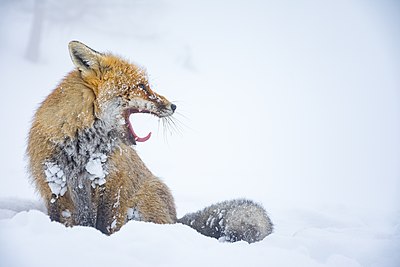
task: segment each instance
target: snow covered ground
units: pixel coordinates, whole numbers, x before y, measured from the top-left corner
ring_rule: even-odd
[[[16,0],[0,2],[0,74],[2,85],[0,120],[2,124],[0,166],[2,172],[0,192],[0,266],[233,266],[359,266],[400,267],[400,101],[400,4],[394,0],[372,1],[321,1],[313,0],[291,1],[209,1],[149,0],[123,1],[87,0],[55,1]],[[155,90],[176,102],[180,131],[165,132],[155,119],[133,118],[137,126],[143,119],[143,134],[150,129],[155,133],[149,141],[138,145],[137,150],[152,171],[166,182],[174,193],[179,216],[218,201],[239,197],[250,198],[264,205],[275,225],[275,232],[259,243],[223,243],[203,236],[183,225],[158,225],[132,221],[108,238],[95,229],[80,227],[68,228],[50,221],[28,178],[24,153],[31,118],[39,104],[73,66],[69,59],[67,43],[75,38],[100,51],[112,51],[146,67]],[[34,3],[42,3],[37,10]]]

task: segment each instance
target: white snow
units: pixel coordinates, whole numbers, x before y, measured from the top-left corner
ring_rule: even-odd
[[[78,266],[88,266],[95,263],[101,265],[111,262],[120,266],[130,266],[134,264],[145,266],[187,266],[189,260],[191,266],[209,266],[211,262],[216,265],[241,266],[245,264],[249,266],[328,266],[332,267],[343,266],[347,267],[360,266],[395,266],[398,259],[397,253],[400,246],[393,244],[392,229],[374,229],[367,225],[360,225],[355,221],[339,227],[312,227],[313,220],[303,216],[297,210],[297,214],[291,210],[280,211],[276,216],[277,230],[263,241],[249,245],[244,242],[232,243],[221,243],[214,239],[203,236],[185,225],[159,225],[134,221],[128,222],[120,231],[109,237],[92,228],[84,227],[67,228],[58,223],[50,222],[48,216],[36,210],[23,211],[8,219],[0,220],[0,250],[4,266],[52,266],[62,246],[64,255],[80,255]],[[57,262],[58,266],[70,266],[71,262],[67,260]],[[56,240],[63,240],[55,246],[47,246]],[[316,212],[309,214],[318,217],[326,214]],[[84,250],[89,246],[97,246],[92,250]],[[290,227],[303,228],[296,230]],[[16,254],[25,256],[19,258]]]
[[[117,220],[118,219],[114,219],[111,224],[111,229],[115,229],[116,228]]]
[[[1,65],[2,99],[0,107],[0,119],[3,129],[0,134],[0,165],[2,172],[0,191],[0,266],[14,267],[81,266],[241,266],[400,267],[400,77],[400,35],[398,27],[400,18],[398,1],[323,1],[311,0],[289,1],[182,1],[176,0],[116,1],[111,5],[105,0],[27,1],[1,1],[0,6]],[[105,236],[93,228],[81,227],[67,228],[48,219],[26,172],[24,156],[27,136],[35,109],[73,67],[66,46],[70,40],[80,40],[99,52],[110,51],[147,67],[152,89],[177,104],[174,124],[166,121],[148,142],[135,146],[139,154],[152,172],[161,177],[174,194],[179,217],[219,201],[240,197],[252,199],[264,205],[275,226],[275,232],[259,243],[222,243],[204,236],[184,225],[158,225],[131,220],[112,236]],[[60,196],[63,188],[63,172],[50,164],[45,175],[53,192]],[[108,178],[99,154],[87,166],[96,186]],[[43,23],[34,22],[34,3],[42,3],[45,13],[36,13]]]
[[[59,196],[63,196],[67,190],[66,180],[66,176],[65,176],[63,171],[57,164],[50,162],[46,162],[44,163],[45,167],[44,172],[45,172],[46,178],[47,181],[52,193],[58,197]]]
[[[100,159],[93,159],[89,160],[85,168],[87,171],[95,177],[102,178],[106,177],[105,176],[102,165]]]
[[[64,218],[68,218],[71,217],[71,213],[68,209],[63,211],[62,210],[61,214]]]
[[[115,203],[114,202],[113,207],[114,209],[119,207],[120,205],[120,199],[121,189],[119,189],[117,195]]]
[[[107,156],[103,154],[99,153],[95,153],[95,154],[91,156],[85,167],[86,170],[90,175],[89,179],[93,182],[91,184],[94,189],[97,185],[102,185],[106,183],[106,179],[105,178],[108,173],[104,168],[104,164],[107,160]]]
[[[128,208],[127,213],[127,219],[129,220],[133,220],[140,221],[142,219],[140,214],[138,210],[139,209],[133,208]]]

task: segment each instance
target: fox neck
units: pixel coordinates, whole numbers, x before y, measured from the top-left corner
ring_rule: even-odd
[[[96,157],[102,157],[103,162],[104,164],[107,158],[113,151],[117,147],[125,142],[125,132],[121,120],[123,120],[121,108],[121,103],[120,99],[116,99],[104,105],[99,117],[94,119],[93,125],[77,130],[73,138],[68,138],[59,144],[55,158],[56,158],[57,164],[64,166],[67,177],[79,177],[83,173],[87,173],[87,164]]]
[[[116,148],[126,141],[124,127],[120,124],[122,109],[121,99],[116,98],[100,105],[100,111],[96,115],[95,108],[96,99],[92,90],[86,86],[75,71],[68,76],[75,81],[72,86],[68,83],[62,83],[53,93],[55,97],[45,101],[56,101],[47,103],[52,106],[58,106],[60,100],[68,106],[64,108],[56,108],[49,111],[45,109],[39,110],[38,115],[52,131],[50,137],[51,142],[56,146],[51,157],[42,162],[46,177],[53,194],[54,203],[61,196],[67,192],[71,197],[75,207],[84,218],[77,219],[85,225],[90,225],[95,221],[94,212],[86,210],[90,206],[92,189],[106,182],[108,171],[108,158]],[[54,170],[61,170],[59,177],[54,174]],[[72,101],[80,98],[80,102]]]

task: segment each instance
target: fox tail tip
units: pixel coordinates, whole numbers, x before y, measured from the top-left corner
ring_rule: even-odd
[[[218,239],[221,241],[234,242],[242,240],[251,243],[263,240],[268,235],[272,233],[273,229],[273,224],[264,208],[259,204],[251,200],[243,199],[236,199],[221,202],[210,206],[196,212],[187,214],[180,219],[178,219],[178,222],[189,226],[204,235]]]

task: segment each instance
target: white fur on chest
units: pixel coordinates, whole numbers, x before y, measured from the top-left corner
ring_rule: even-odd
[[[103,185],[107,182],[107,175],[109,174],[108,165],[108,158],[115,148],[119,146],[121,127],[119,123],[121,116],[119,110],[120,106],[118,101],[108,103],[100,119],[96,119],[94,123],[90,128],[86,128],[77,132],[75,138],[66,139],[64,143],[59,144],[59,150],[52,158],[43,163],[43,167],[47,183],[56,199],[70,190],[75,191],[78,199],[81,191],[88,185],[93,188]],[[90,192],[90,188],[86,188],[83,192]]]

